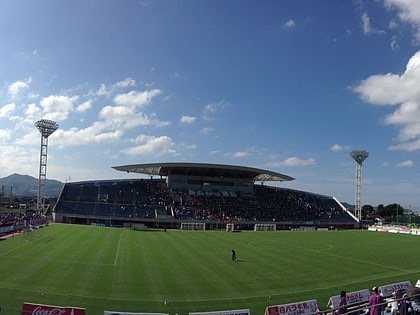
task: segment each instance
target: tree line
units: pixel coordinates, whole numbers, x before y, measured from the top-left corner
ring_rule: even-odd
[[[420,216],[419,216],[409,209],[404,209],[401,205],[396,203],[386,205],[380,204],[376,208],[371,205],[364,205],[361,210],[362,210],[362,218],[366,220],[372,219],[380,217],[383,222],[397,224],[408,224],[413,223],[420,224]]]

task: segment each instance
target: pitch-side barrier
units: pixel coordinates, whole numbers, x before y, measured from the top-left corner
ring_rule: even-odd
[[[265,309],[264,315],[335,315],[340,306],[339,304],[340,296],[335,294],[329,298],[326,308],[320,308],[317,300],[315,299],[275,305],[268,305]],[[420,315],[420,278],[414,286],[408,281],[383,285],[378,287],[380,293],[383,298],[381,305],[384,310],[394,292],[398,292],[402,295],[396,299],[405,299],[409,302],[412,315]],[[88,315],[85,308],[70,306],[58,306],[50,305],[25,302],[20,310],[4,307],[0,307],[0,315],[40,315]],[[369,314],[369,307],[368,303],[371,295],[371,291],[367,289],[360,290],[346,293],[346,304],[347,312],[341,315],[360,315]],[[187,315],[251,315],[250,308],[233,310],[220,310],[205,312],[191,312]],[[141,310],[131,312],[103,310],[103,315],[171,315],[168,313],[161,313],[141,312]],[[382,315],[395,315],[384,311]],[[397,314],[400,315],[408,315],[406,314]]]

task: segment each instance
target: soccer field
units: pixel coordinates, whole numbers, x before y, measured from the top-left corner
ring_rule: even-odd
[[[103,314],[103,310],[141,312],[161,312],[183,315],[189,312],[227,310],[250,308],[252,314],[263,314],[266,306],[317,298],[320,309],[325,309],[329,297],[338,294],[341,289],[351,291],[409,280],[414,284],[420,277],[420,237],[408,235],[362,231],[272,232],[252,232],[232,233],[217,231],[139,231],[117,228],[54,224],[44,228],[0,241],[0,299],[3,315],[16,314],[11,309],[20,310],[23,302],[85,307],[88,314]],[[231,249],[236,249],[237,258],[235,262],[231,260]]]

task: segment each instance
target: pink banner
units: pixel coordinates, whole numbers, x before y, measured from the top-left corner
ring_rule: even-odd
[[[22,309],[21,315],[86,315],[86,308],[70,307],[56,306],[39,304],[29,303],[24,303]]]

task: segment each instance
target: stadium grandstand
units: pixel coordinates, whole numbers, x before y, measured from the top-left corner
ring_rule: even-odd
[[[262,169],[240,166],[198,163],[154,163],[118,166],[113,167],[115,170],[142,174],[144,178],[134,179],[100,180],[65,183],[53,211],[53,219],[57,222],[131,227],[160,228],[179,228],[190,224],[194,229],[199,226],[205,229],[226,229],[227,225],[233,226],[235,230],[247,230],[254,229],[256,225],[269,226],[276,230],[295,229],[338,228],[349,229],[358,227],[359,223],[354,215],[349,211],[334,197],[301,191],[266,185],[267,182],[279,182],[295,180],[290,176]]]

